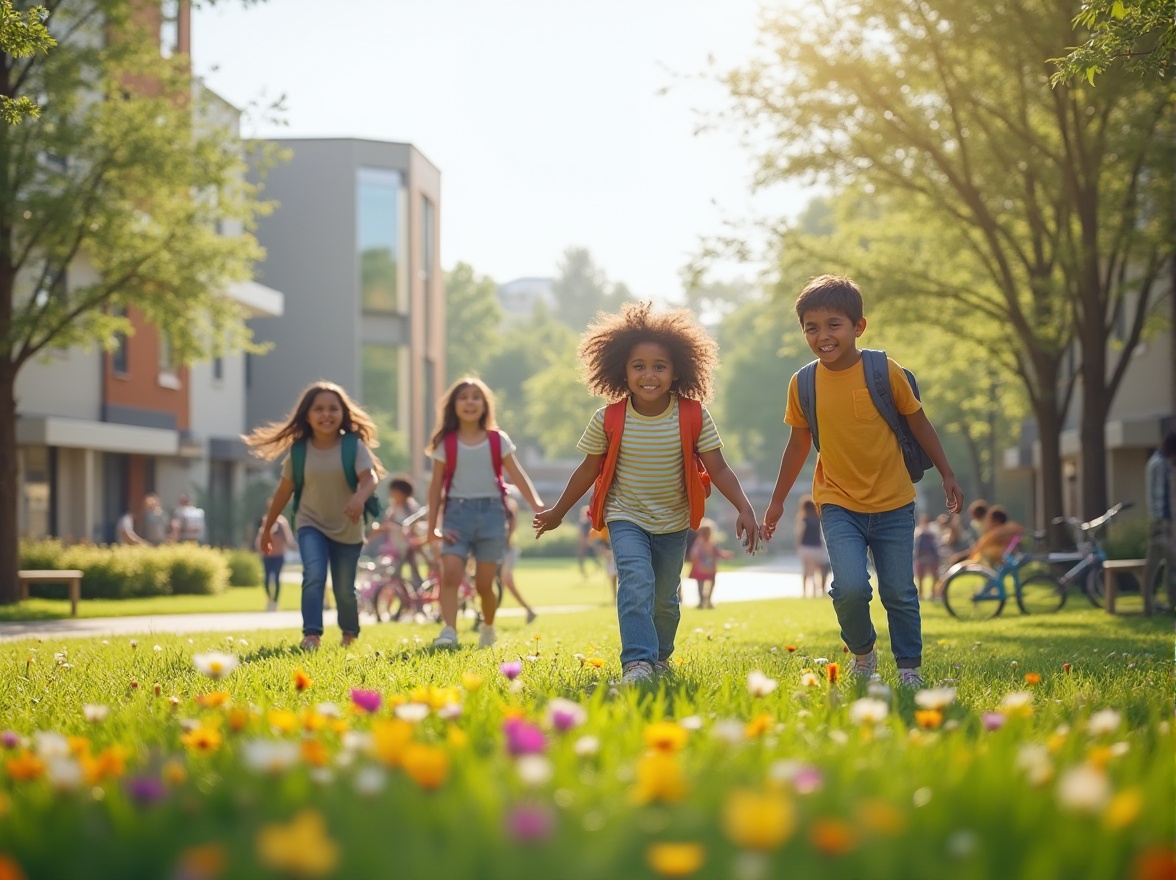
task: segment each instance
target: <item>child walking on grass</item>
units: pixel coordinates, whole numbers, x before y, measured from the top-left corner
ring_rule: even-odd
[[[505,470],[530,506],[537,511],[544,506],[525,471],[513,455],[516,447],[495,422],[492,392],[480,379],[468,377],[455,382],[440,400],[437,424],[428,451],[435,460],[428,492],[428,536],[441,544],[441,585],[439,601],[444,628],[432,644],[439,648],[457,648],[458,640],[456,629],[459,590],[468,557],[475,558],[475,587],[480,597],[482,621],[479,628],[479,648],[490,648],[496,641],[494,622],[498,604],[493,582],[506,549],[507,495],[502,475]]]
[[[710,397],[718,358],[715,342],[687,309],[654,312],[650,303],[628,303],[616,314],[602,315],[583,335],[579,348],[589,392],[615,402],[595,412],[577,446],[585,455],[554,507],[538,512],[532,521],[537,537],[556,527],[579,500],[596,483],[592,507],[596,529],[606,524],[618,574],[617,603],[621,642],[622,681],[633,684],[667,670],[680,618],[678,592],[684,560],[688,527],[700,525],[706,489],[697,464],[703,464],[711,482],[738,511],[736,530],[748,553],[754,552],[758,541],[756,516],[735,475],[722,457],[720,436],[702,401]],[[689,455],[684,455],[684,445],[692,447]]]
[[[715,537],[715,523],[708,519],[703,519],[697,530],[696,536],[689,549],[687,558],[691,565],[688,577],[696,581],[698,592],[698,609],[713,609],[713,594],[717,573],[718,560],[732,558],[732,553],[718,546]]]
[[[922,687],[921,666],[922,633],[918,591],[913,578],[915,491],[896,435],[873,402],[857,341],[866,328],[861,292],[850,278],[828,275],[811,280],[794,304],[806,340],[815,357],[815,414],[821,440],[812,488],[834,575],[830,591],[843,640],[853,654],[852,673],[866,679],[877,671],[876,633],[870,618],[871,586],[866,568],[867,550],[872,554],[877,574],[878,593],[888,617],[891,642],[903,686]],[[890,393],[898,412],[906,417],[913,434],[941,476],[949,512],[961,510],[963,495],[935,431],[899,364],[887,358]],[[797,374],[790,379],[785,421],[792,428],[761,532],[769,540],[783,514],[785,500],[812,446],[814,428],[803,415]]]
[[[357,565],[364,539],[364,510],[383,470],[370,449],[376,446],[376,427],[366,412],[350,399],[342,387],[321,380],[309,386],[288,418],[258,428],[243,438],[257,456],[270,461],[284,453],[280,480],[258,534],[257,545],[263,556],[273,554],[273,528],[286,504],[294,497],[294,529],[303,563],[302,604],[303,627],[302,650],[312,651],[320,647],[323,630],[323,604],[328,567],[331,577],[343,647],[351,645],[360,633],[355,587]]]

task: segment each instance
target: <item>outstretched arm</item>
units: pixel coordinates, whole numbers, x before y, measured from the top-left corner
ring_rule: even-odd
[[[710,476],[711,482],[735,508],[738,513],[736,528],[738,536],[743,543],[747,553],[751,554],[755,552],[759,541],[759,529],[754,510],[742,488],[737,476],[726,462],[720,448],[698,453]],[[694,466],[688,462],[687,466]]]
[[[539,497],[529,477],[512,453],[503,459],[503,468],[510,474],[515,485],[519,487],[521,493],[532,509],[537,511],[543,509],[543,502]]]
[[[431,540],[442,537],[437,528],[441,512],[442,496],[444,485],[444,462],[434,462],[432,473],[427,495],[427,539]]]
[[[259,531],[258,548],[262,555],[272,555],[272,529],[294,492],[294,484],[292,480],[282,477],[272,498],[264,521]]]
[[[761,535],[765,541],[770,540],[776,529],[784,511],[785,501],[807,457],[812,444],[811,430],[793,425],[782,459],[776,484],[769,504],[765,514]]]
[[[912,432],[942,477],[942,484],[945,492],[947,509],[950,513],[957,513],[962,509],[964,498],[963,492],[955,477],[934,427],[930,422],[922,408],[915,412],[906,416]]]
[[[532,522],[536,538],[559,525],[566,514],[593,485],[600,471],[603,454],[587,455],[571,476],[561,496],[552,507],[538,512]]]

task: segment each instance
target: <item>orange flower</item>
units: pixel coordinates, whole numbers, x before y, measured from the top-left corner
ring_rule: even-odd
[[[210,727],[200,726],[185,734],[181,738],[181,743],[188,748],[197,751],[210,753],[216,751],[221,746],[223,739],[219,731]]]
[[[226,712],[226,718],[228,726],[231,731],[236,733],[241,731],[249,724],[253,717],[253,713],[248,707],[235,706],[229,708]]]
[[[195,702],[207,708],[218,708],[222,706],[230,700],[230,695],[226,692],[212,692],[199,696],[195,698]]]
[[[76,758],[80,758],[90,754],[91,745],[89,741],[86,737],[78,736],[72,736],[68,738],[68,746],[70,755]]]
[[[1029,672],[1024,675],[1024,679],[1025,683],[1031,686],[1039,684],[1041,680],[1040,674],[1033,672]]]
[[[163,779],[168,783],[174,786],[182,785],[187,780],[187,772],[182,762],[177,759],[171,759],[164,763],[161,774]]]
[[[26,876],[20,865],[14,860],[6,856],[0,855],[0,880],[26,880]]]
[[[446,780],[449,768],[449,759],[447,753],[439,748],[423,744],[413,743],[406,748],[403,755],[402,764],[405,773],[424,789],[433,790],[441,786]]]
[[[29,750],[22,750],[16,757],[7,760],[5,764],[8,775],[15,781],[32,781],[38,779],[44,772],[46,768],[44,762]]]
[[[1162,846],[1158,846],[1142,853],[1136,858],[1132,875],[1133,880],[1173,880],[1176,876],[1176,850]]]
[[[838,856],[843,855],[853,849],[856,843],[852,827],[842,820],[830,818],[823,818],[815,820],[809,832],[810,840],[816,850],[827,856]]]
[[[227,866],[228,856],[224,846],[213,843],[202,846],[188,848],[181,853],[176,875],[180,876],[198,878],[202,880],[212,880],[222,874]]]
[[[1071,671],[1071,664],[1068,662],[1062,664],[1062,668],[1065,674],[1069,674]]]
[[[785,645],[784,647],[787,652],[792,653],[798,649],[795,645]]]
[[[330,755],[326,747],[321,741],[311,738],[305,738],[301,744],[301,755],[304,762],[312,766],[323,767],[327,765],[330,761]]]
[[[827,664],[826,669],[828,681],[832,684],[835,684],[839,678],[839,664],[835,663],[836,662]]]
[[[889,802],[878,798],[867,798],[858,802],[855,812],[856,821],[865,828],[875,834],[886,837],[892,837],[902,833],[906,827],[906,820],[905,815],[900,809]]]
[[[914,719],[917,725],[921,728],[929,730],[933,730],[939,728],[943,720],[943,716],[941,711],[936,709],[927,709],[914,711]]]
[[[746,724],[745,729],[745,736],[750,739],[762,736],[770,730],[771,730],[775,723],[775,719],[768,713],[763,713],[758,716]]]
[[[684,842],[661,842],[649,845],[646,850],[646,861],[653,871],[663,877],[676,878],[686,877],[698,871],[706,860],[706,850],[701,844]]]
[[[107,748],[94,757],[84,756],[79,759],[87,784],[96,785],[107,779],[121,777],[125,772],[125,766],[126,750],[116,745]]]
[[[304,670],[298,668],[293,671],[293,679],[294,687],[299,691],[305,690],[313,685],[313,681]]]

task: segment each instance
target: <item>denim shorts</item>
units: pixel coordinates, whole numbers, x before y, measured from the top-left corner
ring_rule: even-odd
[[[441,555],[455,555],[467,560],[471,553],[477,561],[500,563],[504,556],[506,533],[506,519],[502,499],[496,497],[474,499],[452,498],[445,500],[442,529],[447,538],[452,537],[454,543],[442,543]]]

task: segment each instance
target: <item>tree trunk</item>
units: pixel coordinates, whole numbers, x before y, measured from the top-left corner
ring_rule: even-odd
[[[7,359],[0,361],[0,513],[0,595],[0,604],[10,604],[19,601],[17,574],[19,569],[18,524],[18,502],[15,380],[17,371]]]

